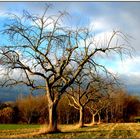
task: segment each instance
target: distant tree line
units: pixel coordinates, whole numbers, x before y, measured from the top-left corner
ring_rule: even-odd
[[[99,123],[106,122],[106,123],[117,122],[134,122],[135,117],[140,115],[140,101],[138,97],[132,95],[128,95],[125,91],[118,89],[119,90],[115,89],[117,90],[110,94],[110,98],[107,101],[107,106],[103,101],[102,103],[100,98],[100,102],[96,102],[95,105],[93,103],[91,108],[89,108],[90,105],[84,108],[83,112],[84,116],[83,123],[89,123],[92,125]],[[19,97],[15,102],[7,103],[0,103],[0,123],[7,124],[7,123],[30,124],[39,124],[48,123],[48,108],[46,107],[48,103],[46,97],[42,95],[43,96],[35,96],[29,95],[25,97]],[[57,109],[58,119],[58,123],[61,124],[74,124],[79,123],[80,115],[79,109],[77,109],[69,104],[69,99],[65,94],[62,99],[59,103]],[[93,116],[94,118],[94,123],[93,120]]]

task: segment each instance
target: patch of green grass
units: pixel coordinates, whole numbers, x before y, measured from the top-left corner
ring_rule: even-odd
[[[38,128],[41,126],[39,125],[35,125],[21,124],[0,124],[0,130],[6,130],[19,129],[25,129],[30,128],[28,129],[33,128]]]

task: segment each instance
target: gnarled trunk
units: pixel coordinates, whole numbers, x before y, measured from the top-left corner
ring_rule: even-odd
[[[46,97],[47,97],[48,105],[49,120],[49,125],[47,129],[44,131],[47,131],[43,133],[55,133],[59,131],[58,129],[57,122],[58,117],[56,116],[58,116],[57,113],[57,107],[59,99],[58,101],[58,99],[53,101],[52,100],[49,93],[48,93]]]
[[[84,125],[84,109],[81,105],[80,107],[80,114],[79,123],[79,127],[83,127]]]
[[[49,125],[48,132],[52,133],[50,132],[54,133],[52,132],[58,132],[59,131],[57,125],[57,106],[58,102],[51,102],[51,104],[50,102],[48,106],[49,112]]]
[[[58,118],[57,111],[57,107],[59,100],[59,98],[57,97],[55,97],[52,99],[50,91],[47,91],[46,98],[47,96],[48,106],[49,120],[49,124],[47,129],[46,132],[43,133],[53,133],[60,132],[60,130],[58,128],[57,122]]]
[[[44,126],[40,131],[40,133],[56,133],[61,131],[58,129],[57,120],[58,116],[57,118],[57,106],[59,99],[57,102],[53,102],[50,100],[48,100],[48,105],[49,119],[49,123],[46,128],[46,126]]]

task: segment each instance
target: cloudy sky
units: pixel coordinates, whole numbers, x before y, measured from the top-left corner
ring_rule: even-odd
[[[140,83],[140,28],[140,2],[48,2],[54,6],[51,7],[53,8],[48,11],[48,14],[57,13],[57,11],[61,11],[65,10],[71,15],[64,21],[67,26],[77,27],[80,26],[92,27],[93,30],[98,38],[106,36],[105,35],[105,34],[113,30],[119,30],[131,36],[130,40],[131,46],[136,50],[132,52],[133,58],[128,58],[130,57],[125,58],[123,61],[119,60],[118,59],[114,61],[114,60],[105,61],[101,62],[103,64],[112,72],[117,74],[120,78],[127,86],[127,87],[130,86],[134,88],[139,87]],[[29,12],[39,14],[42,10],[44,7],[46,2],[0,2],[0,29],[2,29],[5,22],[6,24],[7,20],[7,13],[11,12],[16,14],[21,15],[23,10],[28,10]],[[1,39],[0,43],[2,44],[6,43],[5,39]],[[0,91],[4,92],[3,90]]]

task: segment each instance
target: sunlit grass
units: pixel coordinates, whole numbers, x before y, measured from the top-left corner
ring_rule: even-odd
[[[79,139],[88,138],[86,139],[93,138],[140,138],[140,124],[138,123],[127,123],[129,124],[123,123],[114,124],[116,123],[111,123],[109,124],[102,124],[91,126],[87,126],[80,128],[79,129],[77,125],[60,125],[58,126],[61,131],[60,133],[48,134],[41,134],[40,131],[44,126],[40,125],[9,125],[4,124],[0,125],[0,138],[47,138],[51,139],[51,138],[55,139],[57,138],[64,139],[77,138],[75,139],[81,138]]]

